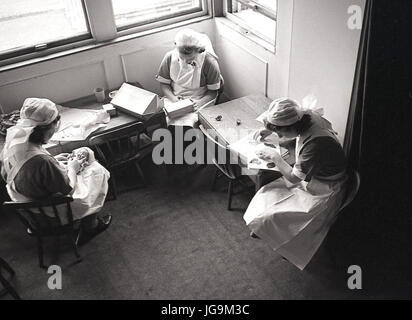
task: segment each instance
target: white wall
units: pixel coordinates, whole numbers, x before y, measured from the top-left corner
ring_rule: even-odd
[[[63,57],[0,73],[0,103],[6,113],[20,108],[25,98],[30,96],[41,97],[46,97],[58,103],[70,100],[74,98],[90,95],[95,87],[117,88],[125,81],[138,81],[148,90],[159,93],[159,85],[155,78],[160,63],[165,53],[173,47],[174,35],[180,28],[172,29],[138,38],[116,43]],[[211,18],[191,25],[189,26],[197,31],[206,32],[214,43],[214,23]]]
[[[282,96],[288,95],[299,100],[309,93],[314,93],[326,110],[326,117],[331,120],[342,141],[344,135],[360,34],[359,30],[349,30],[347,26],[348,15],[347,10],[350,5],[359,4],[363,7],[365,0],[278,0],[277,48],[275,53],[270,52],[231,28],[224,22],[223,18],[209,19],[189,26],[209,35],[220,58],[219,62],[225,79],[225,94],[231,99],[254,93],[262,93],[273,99]],[[6,72],[0,73],[0,103],[6,112],[20,108],[24,99],[29,96],[47,97],[59,103],[75,98],[91,94],[96,87],[116,88],[124,81],[139,81],[146,89],[159,93],[159,86],[154,78],[164,53],[172,48],[174,35],[179,28],[175,28],[150,35],[102,47]]]
[[[217,54],[219,55],[221,71],[225,78],[225,95],[232,99],[241,97],[248,94],[261,93],[266,95],[271,98],[287,95],[288,91],[289,69],[290,50],[292,31],[293,0],[278,0],[278,20],[276,32],[276,53],[269,51],[228,26],[227,19],[221,18],[216,19],[216,27],[215,36],[216,40],[215,47]]]
[[[347,23],[350,16],[347,11],[350,5],[358,5],[364,8],[365,0],[294,0],[293,29],[291,57],[290,66],[289,95],[299,101],[306,95],[313,92],[318,98],[318,104],[325,107],[325,115],[332,123],[339,136],[341,142],[343,141],[350,101],[360,36],[360,30],[349,30]]]

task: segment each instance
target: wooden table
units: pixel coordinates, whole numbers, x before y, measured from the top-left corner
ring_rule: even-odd
[[[208,107],[199,111],[199,120],[205,129],[210,129],[215,130],[218,136],[229,145],[235,143],[249,134],[249,133],[258,129],[263,129],[263,124],[255,119],[261,114],[268,109],[271,100],[263,95],[250,95],[238,99],[232,100],[228,102]],[[219,121],[215,119],[219,116],[221,116],[221,120]],[[237,120],[240,120],[240,125],[237,125]]]
[[[165,116],[163,111],[155,114],[152,117],[140,118],[118,111],[117,112],[117,116],[111,117],[110,121],[105,127],[101,128],[93,133],[92,134],[105,132],[116,128],[120,128],[132,123],[140,121],[144,122],[146,127],[151,132],[158,127],[165,127],[166,123]],[[88,96],[66,102],[61,104],[62,106],[67,107],[83,109],[89,109],[98,110],[102,109],[102,105],[110,102],[109,98],[102,103],[97,103],[94,95]],[[43,146],[53,155],[55,155],[64,152],[70,152],[74,149],[81,147],[86,146],[87,142],[86,140],[79,141],[71,141],[51,142]],[[4,145],[5,137],[1,136],[0,139],[0,150],[2,150]]]
[[[267,110],[272,100],[258,93],[257,95],[250,95],[221,104],[205,108],[199,111],[199,122],[205,129],[214,130],[218,137],[219,141],[224,142],[228,145],[233,144],[256,130],[264,128],[262,123],[256,120],[257,117]],[[256,174],[249,176],[255,184],[257,191],[261,186],[265,175],[274,172],[269,170],[259,170]],[[291,164],[294,162],[294,147],[289,149],[289,157],[285,160]],[[246,166],[247,161],[242,161],[241,166]],[[221,115],[221,120],[215,119]]]

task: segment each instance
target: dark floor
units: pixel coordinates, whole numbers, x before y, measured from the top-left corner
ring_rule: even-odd
[[[391,290],[375,285],[373,290],[367,289],[368,275],[364,274],[365,281],[363,290],[353,291],[347,288],[347,265],[332,260],[329,251],[322,247],[305,271],[301,271],[283,259],[260,240],[252,239],[242,217],[253,193],[247,192],[234,196],[234,211],[226,211],[226,195],[224,190],[215,192],[210,190],[214,170],[211,166],[200,168],[183,166],[166,169],[146,162],[144,168],[151,182],[149,186],[119,195],[118,200],[107,202],[103,212],[113,214],[113,222],[108,230],[80,249],[84,261],[73,265],[74,257],[69,249],[62,253],[58,262],[63,271],[63,290],[51,290],[47,288],[48,273],[38,267],[35,240],[25,234],[24,228],[14,217],[3,213],[0,217],[0,255],[16,269],[17,276],[12,282],[23,299],[249,299],[360,299],[409,297],[404,288]]]

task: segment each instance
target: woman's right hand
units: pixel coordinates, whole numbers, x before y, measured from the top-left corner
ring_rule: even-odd
[[[76,158],[69,158],[67,164],[68,170],[73,170],[76,174],[80,171],[82,162],[85,160],[79,160]]]
[[[170,97],[172,99],[169,99],[173,102],[177,102],[180,101],[179,96],[172,95],[174,96]]]
[[[255,141],[260,142],[262,142],[266,137],[270,136],[273,132],[267,129],[261,129],[256,131],[253,137]]]

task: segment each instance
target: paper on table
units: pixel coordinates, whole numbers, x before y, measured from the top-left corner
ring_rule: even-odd
[[[84,140],[93,132],[100,128],[105,127],[110,120],[110,115],[104,110],[79,109],[75,108],[68,108],[59,106],[60,116],[60,124],[59,131],[52,136],[51,141],[79,141]]]
[[[194,111],[194,102],[190,99],[186,99],[180,100],[176,102],[172,102],[168,99],[164,99],[164,108],[166,112],[167,115],[171,118],[176,118],[184,115]]]
[[[264,160],[259,158],[255,153],[257,149],[265,145],[264,142],[257,141],[254,137],[257,132],[253,132],[240,140],[234,143],[229,146],[230,150],[237,152],[241,156],[247,160],[247,165],[248,169],[260,169],[278,171],[277,167],[272,167],[272,165],[268,165],[270,162]],[[275,147],[281,154],[283,158],[287,157],[289,153],[287,149],[270,142],[275,142],[276,139],[265,138],[265,142]]]
[[[198,112],[205,108],[210,107],[208,106],[214,105],[215,101],[214,99],[213,99],[202,106],[193,112],[190,112],[182,116],[174,118],[172,118],[166,115],[167,124],[170,126],[172,125],[175,126],[184,126],[195,127],[195,126],[198,121]],[[163,98],[165,106],[166,105],[171,101],[167,99],[167,98]]]

